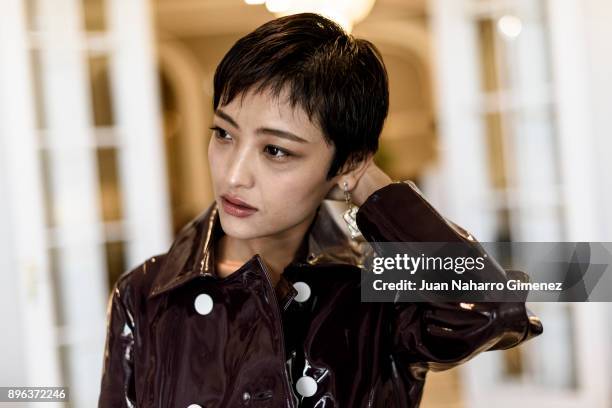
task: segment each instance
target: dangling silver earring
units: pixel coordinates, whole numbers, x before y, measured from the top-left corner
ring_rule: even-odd
[[[348,189],[348,183],[344,180],[343,185],[345,199],[347,206],[347,210],[343,214],[343,218],[347,225],[350,234],[352,239],[356,239],[358,237],[362,235],[358,228],[356,221],[356,215],[360,207],[353,205],[351,201],[351,197],[350,193]]]

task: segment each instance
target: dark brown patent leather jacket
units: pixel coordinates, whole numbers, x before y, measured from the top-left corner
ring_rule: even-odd
[[[215,205],[184,228],[166,254],[149,259],[140,266],[122,275],[113,289],[108,308],[108,328],[99,407],[319,407],[418,407],[427,371],[449,369],[472,358],[480,352],[513,347],[543,332],[541,322],[521,303],[473,303],[468,309],[463,303],[360,303],[360,264],[363,256],[321,205],[295,259],[288,265],[274,289],[262,260],[257,254],[230,276],[221,279],[214,271],[214,244],[223,233]],[[384,187],[370,196],[358,212],[357,223],[368,242],[401,241],[474,241],[467,232],[439,215],[410,183],[399,182]]]

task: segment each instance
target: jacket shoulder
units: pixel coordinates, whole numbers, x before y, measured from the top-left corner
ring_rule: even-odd
[[[172,279],[172,275],[177,272],[193,257],[198,246],[198,242],[201,237],[203,225],[210,214],[210,208],[201,213],[185,225],[176,235],[167,252],[150,257],[140,264],[122,274],[115,284],[113,291],[117,296],[128,297],[135,299],[146,299],[151,292],[154,285]]]
[[[163,261],[167,255],[164,253],[149,258],[135,267],[124,272],[117,280],[114,285],[111,295],[111,297],[122,302],[127,309],[132,310],[139,304],[141,299],[146,299],[151,287]]]

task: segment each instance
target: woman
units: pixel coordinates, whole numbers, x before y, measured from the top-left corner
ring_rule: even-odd
[[[353,233],[358,228],[369,243],[389,241],[472,241],[468,233],[443,219],[409,183],[395,183],[371,161],[388,109],[388,80],[381,56],[371,43],[348,36],[334,23],[316,14],[299,14],[270,21],[237,42],[222,60],[215,73],[213,134],[208,152],[215,197],[213,205],[181,231],[169,251],[120,276],[109,302],[108,332],[99,407],[418,407],[427,371],[447,369],[470,359],[481,351],[510,348],[542,332],[541,323],[525,309],[524,303],[368,303],[360,301],[360,267],[365,255],[338,226],[322,204],[325,198],[339,199],[346,195],[359,209],[355,221],[350,212],[346,216]]]

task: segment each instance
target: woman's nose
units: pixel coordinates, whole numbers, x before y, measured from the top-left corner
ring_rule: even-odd
[[[254,177],[253,176],[252,166],[254,162],[253,158],[249,156],[249,152],[245,149],[240,149],[230,160],[227,174],[228,180],[228,184],[233,188],[241,187],[248,188],[253,186]]]

